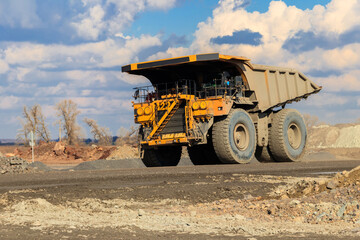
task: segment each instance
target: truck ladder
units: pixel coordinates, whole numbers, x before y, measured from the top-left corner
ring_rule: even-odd
[[[157,138],[162,130],[164,129],[166,125],[170,120],[175,113],[179,108],[180,104],[180,102],[178,99],[174,99],[174,102],[173,102],[165,113],[160,120],[148,137],[149,141],[152,138]]]

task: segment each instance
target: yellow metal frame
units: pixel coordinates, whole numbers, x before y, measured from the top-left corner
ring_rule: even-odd
[[[180,94],[171,94],[162,96],[161,99],[152,102],[140,103],[133,103],[135,115],[135,122],[148,127],[152,126],[153,128],[146,140],[141,142],[142,145],[156,146],[157,145],[180,144],[184,145],[189,143],[190,139],[188,133],[196,127],[196,123],[208,121],[215,116],[220,116],[228,114],[233,104],[233,100],[221,96],[203,99],[196,98],[192,95],[183,94],[179,93]],[[154,137],[154,135],[169,114],[174,108],[178,104],[183,101],[186,101],[185,110],[185,117],[186,133],[172,133]],[[149,115],[136,116],[137,108],[143,108],[150,107],[153,112]],[[163,106],[166,112],[158,122],[156,121],[155,112],[159,106]],[[195,102],[206,102],[206,108],[194,110],[192,107]]]

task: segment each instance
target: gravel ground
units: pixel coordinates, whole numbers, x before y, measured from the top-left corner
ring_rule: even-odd
[[[101,238],[106,239],[232,239],[264,239],[268,238],[283,239],[356,239],[360,238],[360,212],[359,208],[360,190],[360,169],[329,175],[319,174],[313,175],[318,171],[323,172],[329,169],[325,161],[317,164],[298,163],[294,164],[267,164],[207,166],[187,166],[174,168],[132,169],[100,171],[84,171],[45,172],[30,175],[22,174],[15,178],[11,175],[4,175],[0,180],[0,239],[15,239],[25,235],[38,239],[56,238],[89,239]],[[338,164],[345,166],[352,163],[344,161]],[[335,166],[338,162],[332,162],[330,166]],[[279,171],[272,170],[276,165]]]
[[[33,171],[32,167],[30,167],[27,161],[19,157],[14,156],[10,157],[8,157],[0,156],[0,174],[11,174],[24,173]]]

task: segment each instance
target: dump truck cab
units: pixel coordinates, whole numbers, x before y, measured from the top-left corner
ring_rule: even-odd
[[[290,102],[299,100],[322,89],[298,71],[292,69],[278,68],[251,64],[249,58],[224,55],[216,53],[209,53],[131,64],[122,67],[122,71],[131,74],[141,75],[149,79],[152,85],[135,88],[133,105],[135,123],[140,124],[139,133],[139,146],[141,157],[146,166],[161,166],[176,165],[180,159],[182,146],[187,146],[190,158],[194,164],[239,163],[247,163],[252,159],[255,153],[266,148],[270,155],[269,142],[269,132],[271,128],[273,109],[279,106],[283,107]],[[296,137],[295,141],[302,141],[306,135],[300,127],[295,124],[293,133],[288,132]],[[266,161],[274,161],[275,157],[288,161],[298,159],[298,155],[293,159],[275,154]]]

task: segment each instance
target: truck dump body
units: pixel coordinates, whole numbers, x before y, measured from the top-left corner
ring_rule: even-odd
[[[291,103],[293,101],[298,101],[302,98],[306,98],[311,94],[319,92],[322,89],[303,74],[294,69],[268,66],[253,64],[243,64],[244,69],[243,71],[247,78],[250,89],[254,90],[258,101],[258,107],[261,111],[265,111],[270,108],[281,106],[287,103]]]
[[[306,142],[306,128],[303,118],[296,110],[288,109],[273,111],[276,106],[284,108],[286,104],[306,98],[310,95],[319,92],[321,88],[301,73],[293,69],[252,64],[248,58],[209,53],[130,64],[122,67],[123,72],[144,76],[149,79],[152,85],[136,88],[133,102],[135,123],[141,124],[139,131],[139,142],[141,158],[146,166],[168,166],[176,165],[181,156],[182,146],[188,146],[188,153],[193,164],[246,163],[253,158],[255,151],[260,153],[258,159],[266,161],[274,161],[274,156],[280,161],[294,161],[300,158],[303,154]],[[271,153],[269,148],[273,149]]]
[[[203,73],[218,69],[219,71],[233,67],[243,78],[244,82],[248,84],[249,89],[255,92],[255,98],[251,100],[257,104],[257,109],[263,112],[271,108],[284,105],[293,101],[298,101],[302,98],[306,98],[311,94],[319,92],[321,88],[303,74],[294,69],[260,65],[256,64],[252,64],[248,58],[223,55],[216,53],[211,54],[205,54],[193,55],[170,59],[159,60],[148,62],[131,64],[122,67],[122,72],[127,72],[131,74],[142,75],[146,77],[154,84],[169,82],[178,80],[173,75],[177,73],[196,79],[196,81],[200,86],[199,75],[202,77]]]

